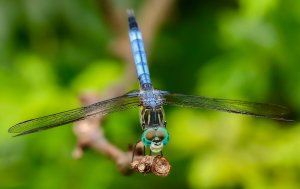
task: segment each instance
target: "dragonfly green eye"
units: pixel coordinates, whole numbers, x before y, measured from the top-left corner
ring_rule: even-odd
[[[163,140],[165,137],[164,133],[158,133],[157,136],[160,140]]]
[[[145,137],[146,137],[147,140],[152,141],[154,139],[155,135],[155,130],[150,129],[152,130],[149,129],[146,133]]]
[[[163,143],[165,146],[169,141],[169,134],[165,128],[158,128],[156,132],[156,135]]]
[[[142,141],[144,145],[148,147],[148,145],[149,147],[152,141],[155,137],[155,130],[151,128],[150,128],[148,129],[147,129],[143,132],[142,137]]]

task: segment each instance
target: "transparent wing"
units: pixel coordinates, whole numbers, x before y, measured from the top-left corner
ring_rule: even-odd
[[[200,96],[196,96],[180,94],[173,94],[166,92],[162,91],[162,95],[164,96],[165,100],[164,104],[168,105],[172,105],[184,107],[199,108],[206,109],[215,110],[233,113],[249,115],[258,117],[262,117],[279,120],[286,121],[293,121],[284,118],[284,115],[288,113],[288,109],[284,107],[279,105],[251,102],[236,100],[222,99],[212,98]]]
[[[104,115],[111,112],[121,111],[127,109],[139,106],[140,104],[140,98],[138,97],[138,93],[134,92],[122,96],[107,100],[95,103],[88,106],[66,111],[50,115],[29,120],[19,123],[9,128],[8,132],[13,133],[17,133],[16,137],[17,136],[36,132],[48,129],[59,126],[76,121],[85,119],[92,116],[97,115]]]

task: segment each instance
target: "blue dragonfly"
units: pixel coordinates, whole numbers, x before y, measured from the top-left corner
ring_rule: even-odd
[[[87,106],[50,115],[28,120],[17,124],[8,129],[9,133],[14,133],[18,136],[32,133],[60,126],[69,123],[89,118],[98,115],[104,115],[115,112],[121,111],[132,108],[140,107],[140,121],[143,132],[141,138],[144,146],[150,148],[150,152],[157,153],[161,153],[164,146],[168,144],[170,136],[166,128],[166,121],[163,106],[166,105],[195,108],[214,110],[220,111],[266,118],[285,121],[289,121],[283,117],[287,112],[286,108],[280,105],[261,103],[251,102],[236,100],[222,99],[173,93],[166,91],[154,89],[150,77],[142,36],[135,18],[133,11],[128,11],[129,35],[133,57],[140,86],[140,90],[131,92],[118,97],[103,101],[98,102]]]

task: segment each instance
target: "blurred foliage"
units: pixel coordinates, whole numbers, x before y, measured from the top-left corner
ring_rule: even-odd
[[[175,108],[167,108],[166,113],[171,140],[164,153],[171,162],[173,168],[169,177],[163,178],[135,174],[128,177],[120,175],[114,163],[105,157],[88,150],[80,160],[73,160],[71,154],[76,141],[71,129],[71,125],[28,136],[13,138],[6,131],[11,125],[24,120],[80,106],[77,96],[84,91],[102,91],[119,80],[124,71],[122,62],[113,57],[107,50],[114,33],[104,21],[104,17],[96,1],[46,0],[0,0],[0,81],[1,85],[0,102],[0,188],[44,188],[119,188],[121,184],[123,188],[207,188],[290,189],[300,187],[300,126],[298,122],[290,124],[223,113]],[[157,35],[151,48],[150,69],[154,85],[159,88],[176,92],[226,98],[278,103],[290,107],[295,118],[299,118],[300,106],[300,47],[300,1],[284,0],[223,0],[207,1],[179,0],[166,22]],[[128,144],[133,143],[141,136],[137,109],[124,112],[112,114],[105,121],[105,131],[109,139],[126,151]],[[139,8],[143,2],[135,1],[113,1],[117,6],[126,8],[132,6]]]

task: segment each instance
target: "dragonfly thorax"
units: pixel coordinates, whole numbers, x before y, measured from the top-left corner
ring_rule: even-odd
[[[154,108],[142,107],[140,111],[140,120],[142,127],[143,131],[144,130],[148,128],[166,127],[166,123],[164,113],[163,107],[161,105],[160,107]]]
[[[158,90],[142,90],[141,92],[140,90],[140,95],[143,107],[151,108],[153,109],[161,107],[164,102],[164,99],[162,95],[162,92]]]

